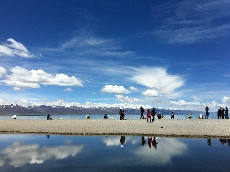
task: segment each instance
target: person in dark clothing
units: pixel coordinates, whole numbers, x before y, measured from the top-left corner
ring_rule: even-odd
[[[162,117],[161,113],[159,112],[157,115],[158,119],[161,119]]]
[[[225,116],[225,111],[223,107],[221,110],[221,115],[223,120]]]
[[[144,108],[142,106],[140,107],[141,115],[140,119],[144,119]]]
[[[208,113],[209,110],[208,105],[205,109],[206,112],[205,119],[208,119],[209,115],[209,111]]]
[[[50,114],[47,115],[47,120],[52,120],[52,117],[51,119]]]
[[[171,115],[171,119],[174,119],[174,113],[172,111]]]
[[[104,119],[107,119],[108,117],[106,113],[104,116]]]
[[[221,119],[221,108],[219,108],[217,113],[218,119]]]
[[[228,119],[229,119],[228,114],[228,109],[226,105],[225,114],[225,118]]]
[[[152,121],[152,122],[155,121],[155,116],[156,112],[154,106],[151,111]]]
[[[124,120],[124,116],[125,116],[124,114],[124,110],[120,109],[119,113],[120,115],[120,120]]]

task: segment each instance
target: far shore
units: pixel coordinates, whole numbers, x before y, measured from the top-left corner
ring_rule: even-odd
[[[168,119],[156,120],[152,123],[148,122],[144,119],[130,119],[126,120],[112,119],[56,119],[52,120],[40,119],[5,119],[0,121],[0,133],[9,134],[44,134],[51,135],[49,134],[72,135],[129,135],[144,136],[167,137],[182,137],[205,138],[230,138],[230,134],[229,125],[230,121],[226,119],[184,119],[174,120]]]

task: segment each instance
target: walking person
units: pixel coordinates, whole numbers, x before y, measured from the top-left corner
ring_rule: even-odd
[[[142,106],[140,107],[141,115],[140,119],[144,119],[144,108]]]
[[[124,110],[122,109],[121,108],[119,112],[120,116],[120,120],[124,120],[124,115],[125,117],[124,113]]]

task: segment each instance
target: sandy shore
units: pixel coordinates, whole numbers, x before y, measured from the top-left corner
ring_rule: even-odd
[[[54,134],[77,135],[137,135],[165,137],[194,137],[199,138],[203,137],[208,138],[206,137],[230,138],[230,120],[207,119],[209,120],[201,119],[203,120],[195,119],[190,120],[186,119],[176,120],[165,119],[161,120],[157,120],[152,123],[147,123],[146,120],[134,119],[123,120],[121,121],[117,119],[67,119],[45,120],[37,120],[31,119],[29,120],[19,119],[13,120],[0,120],[0,133],[23,133],[46,134]]]

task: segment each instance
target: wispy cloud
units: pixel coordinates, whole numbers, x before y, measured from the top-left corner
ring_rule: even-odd
[[[0,45],[0,56],[17,56],[27,58],[33,57],[33,56],[22,43],[18,42],[15,40],[11,38],[8,38],[7,41],[11,43],[9,44],[4,44]]]
[[[230,1],[224,0],[204,1],[184,1],[173,4],[167,3],[162,6],[158,7],[156,11],[161,10],[161,14],[157,16],[161,19],[163,24],[157,29],[150,33],[163,38],[169,43],[193,43],[213,39],[222,37],[230,35],[230,23],[229,25],[230,14],[229,10],[230,6]],[[217,24],[216,19],[219,19]]]

